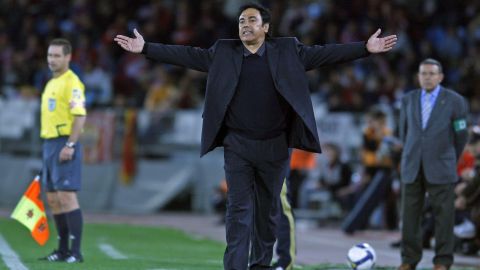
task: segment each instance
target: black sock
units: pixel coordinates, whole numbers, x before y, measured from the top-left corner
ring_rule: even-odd
[[[58,235],[58,250],[63,253],[68,253],[69,249],[69,232],[66,214],[62,213],[63,214],[54,214],[53,216]]]
[[[70,212],[66,213],[66,215],[68,223],[68,227],[72,241],[71,242],[71,253],[75,255],[80,255],[81,239],[83,226],[83,222],[82,213],[80,209],[77,209]]]

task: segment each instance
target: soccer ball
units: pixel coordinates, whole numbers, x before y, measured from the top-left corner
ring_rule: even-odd
[[[355,245],[349,249],[347,256],[349,266],[354,270],[368,270],[373,269],[376,261],[376,254],[373,248],[367,243],[361,243]]]

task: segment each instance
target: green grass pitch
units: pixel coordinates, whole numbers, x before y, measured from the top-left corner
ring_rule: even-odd
[[[63,263],[57,263],[38,261],[38,258],[50,253],[57,245],[55,228],[50,224],[51,236],[46,245],[42,247],[36,244],[31,237],[29,231],[19,223],[10,219],[0,218],[0,233],[10,246],[19,256],[22,263],[30,270],[63,270],[67,269],[98,270],[138,270],[218,270],[223,269],[222,259],[225,245],[222,243],[189,235],[178,230],[161,227],[152,227],[115,224],[85,224],[83,237],[82,250],[86,261],[80,264],[70,265]],[[311,270],[338,269],[348,269],[347,265],[337,265],[326,264],[320,265],[306,266],[294,269]],[[107,255],[99,246],[109,245],[126,258],[120,259],[115,259]],[[9,269],[0,257],[0,270]],[[394,269],[377,267],[377,269]]]

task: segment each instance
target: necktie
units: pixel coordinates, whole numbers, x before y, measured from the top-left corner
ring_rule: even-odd
[[[430,93],[426,93],[423,100],[422,109],[422,128],[425,129],[427,125],[431,112],[432,108],[431,98],[431,94]]]

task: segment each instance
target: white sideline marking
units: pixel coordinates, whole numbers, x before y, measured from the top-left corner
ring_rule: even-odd
[[[99,243],[98,245],[101,251],[105,253],[105,254],[113,259],[118,260],[127,259],[128,257],[113,247],[112,245],[104,243]]]
[[[9,269],[14,270],[28,270],[28,269],[21,261],[18,255],[9,245],[0,233],[0,254],[4,262]]]

